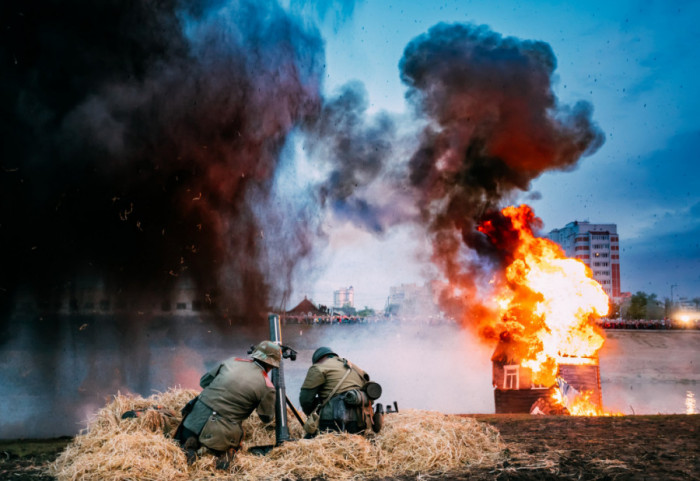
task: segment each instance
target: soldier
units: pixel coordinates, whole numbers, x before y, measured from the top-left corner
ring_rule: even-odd
[[[242,422],[256,410],[262,422],[266,423],[274,421],[275,389],[267,374],[274,367],[279,367],[281,356],[280,347],[271,341],[262,341],[252,352],[251,359],[229,358],[201,377],[200,385],[204,390],[183,411],[185,416],[175,436],[185,449],[190,465],[196,458],[196,451],[203,445],[219,455],[217,469],[227,469],[240,445],[243,435]]]
[[[349,361],[340,357],[328,347],[320,347],[312,354],[312,365],[309,369],[301,388],[300,397],[300,405],[307,416],[317,412],[319,417],[319,430],[344,431],[352,433],[360,433],[372,427],[372,401],[363,390],[369,381],[369,375]]]

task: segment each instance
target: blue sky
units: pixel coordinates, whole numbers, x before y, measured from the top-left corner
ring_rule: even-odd
[[[386,111],[404,116],[408,109],[404,96],[407,88],[400,82],[398,63],[408,42],[439,22],[484,24],[503,36],[548,42],[557,58],[554,92],[563,105],[585,100],[594,106],[593,118],[605,133],[606,142],[593,156],[583,158],[574,171],[546,173],[534,181],[530,190],[511,201],[530,203],[549,231],[575,220],[617,224],[620,235],[622,290],[656,292],[661,298],[670,297],[673,284],[675,297],[700,297],[700,121],[697,114],[700,104],[700,58],[695,51],[700,35],[696,22],[700,15],[700,2],[625,1],[609,2],[467,2],[392,2],[360,1],[339,16],[328,10],[319,26],[326,43],[326,65],[325,92],[330,95],[349,80],[360,80],[368,91],[370,112]],[[419,231],[409,226],[400,227],[379,238],[342,222],[330,220],[324,225],[332,235],[314,276],[299,279],[291,303],[307,295],[320,304],[332,302],[332,289],[354,285],[357,305],[382,308],[390,286],[410,282],[420,283],[435,272],[427,261],[428,246]]]

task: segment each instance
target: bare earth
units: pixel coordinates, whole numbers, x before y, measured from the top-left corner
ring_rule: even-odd
[[[476,415],[477,419],[492,425],[499,430],[507,447],[506,460],[499,466],[461,471],[434,477],[443,480],[598,480],[700,480],[700,415],[663,415],[584,418],[556,416],[504,415]],[[44,467],[53,460],[71,438],[39,441],[0,441],[0,479],[23,481],[47,481],[55,479],[44,474]],[[415,480],[419,477],[402,477],[401,481]]]

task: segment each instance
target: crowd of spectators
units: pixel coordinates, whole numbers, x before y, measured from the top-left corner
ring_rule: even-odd
[[[700,319],[688,320],[687,321],[670,319],[669,318],[648,320],[644,319],[632,319],[628,320],[622,319],[604,319],[599,319],[598,324],[605,329],[700,329]]]

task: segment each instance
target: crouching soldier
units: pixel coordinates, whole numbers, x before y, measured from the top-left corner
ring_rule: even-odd
[[[275,396],[275,389],[267,374],[274,367],[279,367],[281,356],[280,346],[270,341],[262,341],[252,352],[251,359],[229,358],[201,377],[200,385],[204,390],[183,409],[184,416],[175,436],[186,452],[190,465],[196,458],[196,451],[203,446],[218,454],[217,469],[227,469],[240,446],[243,435],[242,423],[256,410],[262,422],[267,423],[274,420]]]
[[[346,359],[340,357],[328,347],[320,347],[312,354],[312,364],[301,387],[300,404],[308,419],[305,428],[309,435],[314,435],[319,431],[345,431],[351,433],[361,433],[372,429],[376,432],[380,431],[383,412],[373,413],[372,402],[380,396],[381,388],[378,383],[371,382],[367,373]]]

